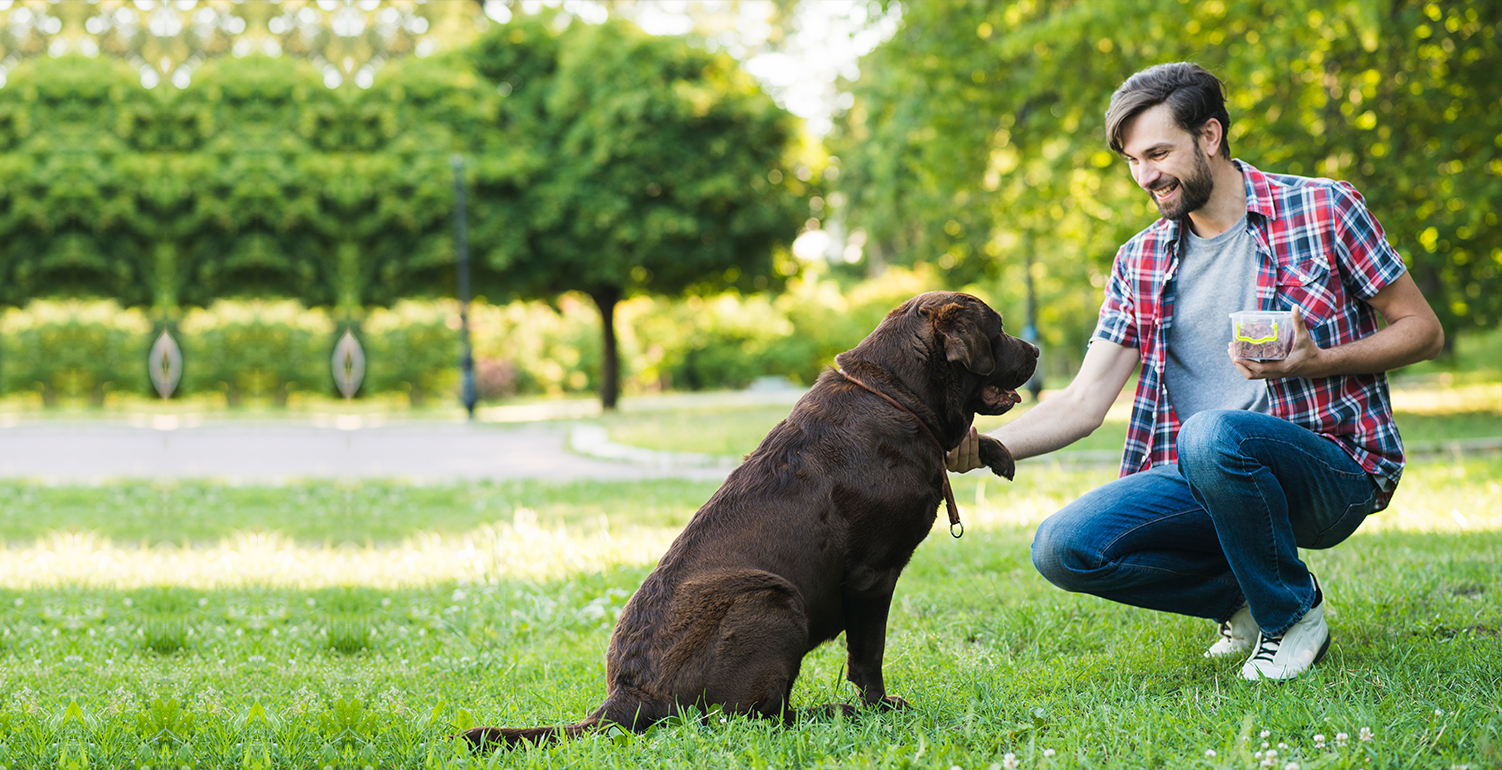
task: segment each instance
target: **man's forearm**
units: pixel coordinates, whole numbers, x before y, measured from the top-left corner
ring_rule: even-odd
[[[1015,461],[1055,451],[1089,435],[1103,422],[1104,414],[1096,415],[1066,392],[1042,402],[1014,420],[987,434],[1003,442]]]
[[[1313,377],[1383,373],[1417,362],[1432,359],[1439,353],[1443,343],[1442,332],[1436,333],[1437,326],[1417,317],[1401,318],[1370,336],[1342,345],[1321,350],[1316,362],[1307,373],[1298,376]]]

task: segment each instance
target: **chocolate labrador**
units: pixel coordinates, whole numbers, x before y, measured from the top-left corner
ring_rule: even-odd
[[[848,650],[848,676],[866,704],[900,708],[906,702],[886,692],[882,668],[889,605],[900,573],[935,522],[937,506],[948,487],[942,452],[959,444],[977,414],[1001,415],[1019,401],[1016,391],[1033,373],[1038,355],[1035,347],[1004,333],[1002,318],[982,301],[966,294],[933,291],[916,297],[892,311],[860,345],[835,357],[840,370],[828,370],[691,520],[623,610],[610,642],[607,657],[608,696],[603,704],[579,724],[523,729],[476,727],[463,735],[476,746],[569,737],[613,724],[637,732],[686,708],[720,705],[724,711],[795,721],[788,701],[805,654],[844,631]],[[1015,466],[1001,443],[982,436],[981,459],[995,473],[1011,479]]]

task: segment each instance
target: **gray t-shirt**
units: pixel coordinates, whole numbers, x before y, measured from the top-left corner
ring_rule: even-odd
[[[1167,328],[1164,384],[1170,401],[1181,423],[1197,412],[1215,409],[1234,409],[1270,413],[1270,406],[1265,381],[1245,379],[1234,367],[1226,350],[1231,338],[1230,312],[1256,309],[1258,254],[1245,215],[1226,231],[1208,239],[1197,236],[1186,222],[1177,275],[1172,324]]]

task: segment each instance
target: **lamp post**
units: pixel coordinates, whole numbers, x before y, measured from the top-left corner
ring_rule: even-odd
[[[451,159],[454,175],[455,203],[455,240],[457,261],[458,289],[460,304],[460,327],[461,349],[460,365],[462,380],[462,402],[467,411],[469,420],[473,421],[477,395],[468,319],[468,312],[470,300],[470,267],[463,172],[464,161],[462,156],[455,154]]]
[[[1021,335],[1023,340],[1036,346],[1039,338],[1036,326],[1036,300],[1034,287],[1032,241],[1030,232],[1025,242],[1025,282],[1027,315],[1026,324]],[[1030,393],[1035,404],[1038,400],[1043,386],[1041,347],[1038,365],[1024,386]]]

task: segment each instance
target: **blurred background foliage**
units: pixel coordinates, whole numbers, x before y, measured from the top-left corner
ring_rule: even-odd
[[[1265,171],[1345,179],[1359,188],[1450,332],[1494,328],[1502,318],[1502,230],[1495,225],[1502,187],[1502,84],[1494,74],[1502,55],[1502,1],[1351,0],[1338,3],[1307,0],[1118,0],[1091,2],[930,0],[902,5],[902,29],[862,63],[862,76],[848,86],[855,97],[828,146],[844,161],[840,187],[849,194],[849,223],[866,231],[866,250],[896,263],[932,262],[957,282],[1002,278],[1003,303],[1020,308],[1021,275],[1030,257],[1039,294],[1039,327],[1046,343],[1072,350],[1082,346],[1093,326],[1103,277],[1119,245],[1156,218],[1155,210],[1104,142],[1103,115],[1111,94],[1130,74],[1158,62],[1196,60],[1227,83],[1232,154]]]
[[[1228,82],[1233,154],[1267,171],[1346,178],[1361,190],[1455,339],[1502,322],[1502,232],[1495,224],[1502,179],[1502,84],[1494,76],[1502,0],[1344,2],[1219,0],[1065,2],[948,0],[861,5],[868,20],[901,18],[893,33],[840,82],[832,133],[816,135],[775,104],[741,67],[748,48],[776,50],[799,24],[800,0],[770,2],[758,39],[739,42],[743,2],[691,4],[683,35],[646,35],[632,23],[655,8],[639,2],[557,4],[459,0],[0,0],[0,305],[13,307],[4,317],[0,387],[55,402],[150,392],[141,362],[153,336],[165,327],[184,337],[186,393],[215,393],[226,402],[284,403],[299,393],[333,393],[327,362],[337,335],[354,328],[372,361],[362,394],[391,393],[416,404],[453,390],[455,273],[453,155],[463,155],[478,303],[473,313],[481,394],[488,398],[577,392],[742,386],[766,374],[808,383],[834,353],[854,345],[890,307],[923,288],[963,288],[985,297],[1021,329],[1030,274],[1051,385],[1072,374],[1094,321],[1104,273],[1118,245],[1157,216],[1101,135],[1109,93],[1130,73],[1163,60],[1199,60]],[[46,356],[65,341],[98,354]]]

